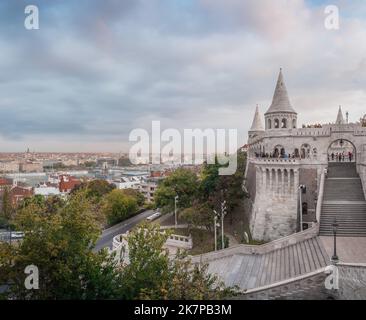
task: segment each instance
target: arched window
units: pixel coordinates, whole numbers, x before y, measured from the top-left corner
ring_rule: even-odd
[[[294,153],[295,158],[299,158],[300,157],[299,150],[298,148],[295,148]]]
[[[285,148],[281,145],[277,145],[274,147],[273,156],[275,158],[281,157],[284,158],[285,156]]]
[[[296,128],[296,119],[293,119],[292,122],[292,127],[295,128]]]
[[[281,128],[287,128],[287,119],[283,118],[281,122]]]
[[[281,157],[284,158],[285,158],[286,155],[285,150],[284,148],[281,148],[280,153]]]
[[[272,126],[271,119],[268,119],[268,129],[271,129]]]
[[[307,144],[303,144],[301,147],[301,158],[308,158],[310,157],[310,153],[311,149],[309,145]]]
[[[274,128],[279,128],[279,119],[275,119],[274,122]]]

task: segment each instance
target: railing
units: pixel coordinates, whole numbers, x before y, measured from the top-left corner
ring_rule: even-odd
[[[172,234],[174,235],[170,235],[166,242],[167,247],[168,246],[172,246],[181,248],[186,249],[192,249],[193,245],[192,238],[191,236],[184,236],[178,235]]]
[[[180,248],[185,249],[192,249],[193,245],[193,243],[191,235],[187,236],[173,234],[168,237],[168,238],[165,244],[167,246],[171,246]],[[129,231],[124,234],[121,234],[117,235],[113,238],[112,245],[112,251],[116,251],[119,252],[122,248],[124,246],[126,247],[126,251],[128,251],[128,246],[127,239]]]
[[[278,299],[282,297],[290,296],[299,290],[299,287],[304,291],[304,289],[314,286],[315,287],[320,285],[324,287],[324,282],[326,277],[325,270],[327,268],[320,268],[312,272],[304,274],[291,278],[268,285],[247,290],[244,294],[245,299]]]
[[[264,254],[274,250],[286,247],[306,240],[314,237],[318,235],[319,225],[318,223],[314,223],[312,227],[303,231],[296,233],[290,235],[261,245],[248,245],[240,244],[224,249],[199,255],[193,256],[191,258],[194,263],[208,262],[214,260],[222,258],[236,254]]]
[[[265,163],[288,164],[298,164],[300,160],[300,158],[278,158],[267,158],[253,157],[251,159],[253,163]]]
[[[324,169],[321,175],[319,187],[318,199],[316,209],[316,220],[319,224],[320,222],[321,209],[322,205],[324,192],[325,176],[327,171],[327,169]]]

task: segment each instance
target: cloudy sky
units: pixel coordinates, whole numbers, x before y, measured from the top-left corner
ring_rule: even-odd
[[[0,2],[0,151],[22,151],[28,148],[38,151],[127,151],[129,132],[135,128],[151,128],[151,120],[160,120],[163,128],[238,128],[239,142],[244,144],[253,116],[255,105],[259,104],[262,114],[269,108],[279,68],[283,67],[285,80],[293,107],[299,114],[299,124],[335,121],[338,105],[349,111],[351,121],[356,121],[366,110],[366,1],[362,0],[129,0],[29,1],[5,0]],[[24,26],[24,7],[30,3],[38,6],[40,30],[26,30]],[[339,6],[340,30],[328,30],[324,27],[325,7],[330,4]]]

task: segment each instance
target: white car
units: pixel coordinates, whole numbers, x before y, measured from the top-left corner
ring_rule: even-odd
[[[161,216],[161,213],[159,212],[155,212],[155,213],[148,217],[147,218],[148,221],[152,221],[156,219]]]
[[[13,239],[20,239],[24,237],[24,233],[22,232],[15,232],[17,231],[11,233],[12,240]]]

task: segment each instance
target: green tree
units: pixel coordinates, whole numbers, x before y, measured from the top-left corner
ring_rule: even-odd
[[[105,251],[94,253],[92,249],[100,233],[93,206],[84,193],[80,192],[71,197],[62,207],[56,209],[49,213],[47,206],[34,201],[20,209],[15,219],[15,224],[18,230],[22,230],[25,234],[24,239],[16,245],[5,243],[0,243],[0,283],[9,283],[10,289],[3,294],[9,299],[105,299],[114,298],[120,295],[120,276],[112,257],[108,257]],[[39,270],[39,290],[28,290],[24,289],[25,269],[29,265],[36,265]]]
[[[136,212],[138,208],[136,199],[133,197],[125,194],[122,190],[114,189],[104,197],[101,209],[107,220],[109,224],[114,224],[124,220]]]
[[[97,202],[101,200],[103,196],[104,196],[110,192],[115,189],[115,185],[111,184],[104,180],[98,179],[87,182],[84,182],[79,185],[75,187],[71,193],[72,194],[79,191],[80,190],[85,190],[86,192],[86,196],[91,199],[95,200]]]
[[[11,198],[10,189],[7,187],[5,187],[2,197],[2,202],[0,218],[0,226],[3,225],[7,225],[11,219],[14,213],[14,209],[12,205]]]
[[[214,215],[213,210],[207,202],[201,203],[196,201],[192,207],[183,210],[180,215],[183,220],[188,224],[188,228],[191,229],[196,227],[203,226],[208,230],[212,230],[213,221]]]
[[[213,276],[208,273],[206,265],[200,267],[192,264],[185,254],[179,252],[174,259],[170,259],[167,250],[163,248],[169,234],[159,232],[159,226],[152,224],[142,224],[140,227],[133,230],[128,237],[129,254],[130,264],[125,267],[123,271],[123,284],[124,282],[123,298],[128,299],[221,299],[225,297],[232,296],[236,292],[231,288],[225,289],[223,283]]]
[[[129,189],[124,189],[122,190],[124,194],[131,196],[135,198],[138,206],[140,206],[140,207],[144,205],[145,201],[144,195],[139,191],[134,189],[128,188]]]
[[[200,194],[202,198],[202,201],[207,201],[212,209],[221,210],[220,204],[225,199],[227,203],[227,211],[230,213],[246,195],[243,189],[243,185],[246,162],[246,153],[239,150],[237,152],[237,169],[235,173],[231,175],[219,175],[219,168],[224,166],[218,163],[217,158],[215,164],[204,164],[201,175]]]
[[[187,208],[191,206],[194,200],[198,194],[198,179],[196,174],[190,170],[183,168],[179,168],[166,178],[159,184],[154,196],[156,206],[164,209],[165,212],[173,211],[175,202],[175,196],[179,197],[177,204],[178,208]]]

